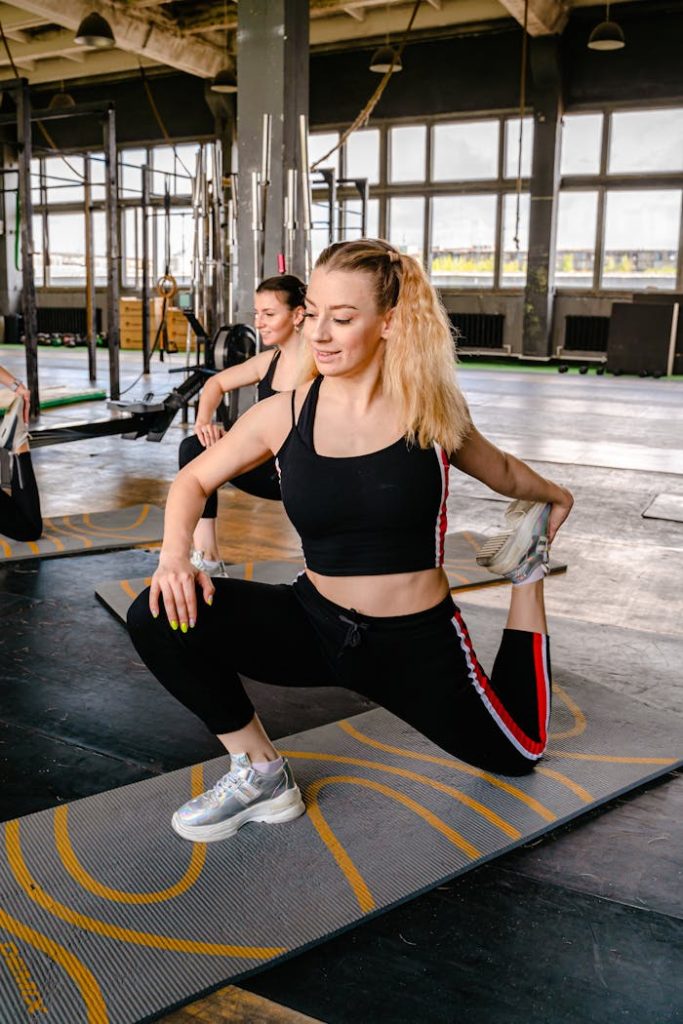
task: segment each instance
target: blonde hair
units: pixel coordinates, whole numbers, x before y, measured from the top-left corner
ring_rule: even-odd
[[[407,440],[425,448],[436,442],[449,453],[456,452],[472,427],[466,401],[457,383],[455,347],[448,319],[442,305],[421,264],[411,256],[399,252],[383,240],[361,239],[356,241],[336,243],[323,250],[316,263],[316,268],[324,268],[328,271],[361,272],[371,276],[378,311],[382,314],[394,309],[387,335],[382,372],[383,388],[396,402]]]

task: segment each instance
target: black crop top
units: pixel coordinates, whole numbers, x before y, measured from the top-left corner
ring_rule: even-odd
[[[320,387],[324,377],[319,376],[313,382],[301,410],[276,458],[285,510],[301,538],[306,566],[315,572],[329,576],[377,575],[418,571],[441,566],[446,529],[449,463],[446,453],[436,444],[427,449],[408,444],[404,438],[381,450],[363,456],[335,457],[319,456],[314,449],[313,428]],[[294,393],[292,407],[294,421]]]
[[[281,354],[281,350],[277,349],[274,354],[270,362],[266,373],[262,379],[257,383],[257,401],[261,401],[278,393],[273,389],[272,384],[276,367]]]

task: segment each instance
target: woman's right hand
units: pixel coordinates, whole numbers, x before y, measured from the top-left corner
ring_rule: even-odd
[[[149,606],[154,619],[160,615],[160,597],[162,597],[164,608],[170,627],[174,630],[180,628],[183,633],[194,627],[197,619],[197,584],[201,589],[205,603],[211,605],[216,588],[207,573],[196,571],[188,558],[169,557],[162,553],[158,566],[152,578],[149,599]]]
[[[204,447],[208,448],[215,444],[224,436],[225,432],[224,427],[220,424],[214,423],[207,421],[198,420],[194,426],[194,432]]]

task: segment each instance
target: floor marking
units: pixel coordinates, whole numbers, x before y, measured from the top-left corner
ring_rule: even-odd
[[[254,562],[246,562],[245,565],[243,577],[244,580],[253,580]]]
[[[355,895],[362,911],[367,912],[377,906],[366,884],[342,845],[326,821],[318,804],[317,795],[322,787],[333,784],[350,784],[372,789],[401,803],[419,816],[461,850],[471,860],[477,860],[482,856],[481,851],[430,811],[400,792],[375,781],[351,776],[328,776],[312,783],[306,789],[307,809],[313,823],[347,879]]]
[[[287,952],[286,947],[268,947],[219,944],[177,938],[134,930],[107,923],[73,910],[48,895],[31,875],[22,855],[20,839],[20,820],[16,819],[5,824],[5,833],[8,862],[16,881],[31,900],[56,917],[78,928],[115,940],[166,951],[204,955],[266,960]]]
[[[411,779],[447,794],[488,820],[492,824],[498,828],[510,838],[515,840],[522,837],[522,833],[514,826],[498,815],[495,811],[459,790],[444,783],[405,769],[379,762],[374,762],[342,755],[338,755],[315,752],[287,751],[282,749],[281,753],[289,758],[296,758],[325,761],[346,764],[383,771]]]
[[[115,889],[101,883],[86,871],[80,863],[72,846],[68,831],[68,804],[56,808],[54,815],[54,827],[56,848],[65,869],[80,886],[98,897],[123,904],[147,904],[163,902],[174,898],[190,889],[198,879],[205,864],[206,856],[206,843],[192,843],[190,863],[183,877],[173,885],[163,890],[149,892],[133,893]],[[193,765],[191,772],[191,795],[193,799],[204,791],[203,772],[203,764]]]
[[[557,815],[538,801],[514,785],[483,770],[454,759],[423,754],[419,754],[406,748],[396,747],[382,743],[367,736],[354,727],[345,719],[336,724],[343,730],[360,742],[397,755],[427,762],[443,765],[469,775],[481,778],[497,788],[501,789],[528,806],[548,822],[557,820]]]
[[[553,732],[549,733],[549,740],[557,740],[569,738],[580,735],[585,731],[587,724],[587,720],[583,712],[579,706],[561,686],[553,682],[552,687],[553,694],[556,694],[565,705],[574,718],[574,725],[568,729],[560,732]]]
[[[543,763],[534,767],[535,773],[544,775],[557,781],[571,790],[586,804],[594,803],[595,798],[587,790],[563,774],[549,767]]]
[[[51,523],[51,529],[58,533],[81,542],[85,548],[92,547],[92,541],[88,538],[86,533],[82,531],[79,532],[71,523],[69,517],[61,517],[63,525],[57,526],[54,520]]]
[[[135,521],[131,524],[116,527],[114,532],[121,532],[133,530],[140,526],[148,518],[151,507],[152,506],[144,503]],[[109,534],[109,528],[97,525],[92,523],[91,516],[99,513],[85,513],[82,517],[84,523],[93,534],[101,533],[108,536]],[[125,511],[125,509],[108,510],[114,513],[121,511]]]
[[[10,558],[12,555],[12,550],[11,546],[7,541],[0,537],[0,545],[2,545],[3,553],[5,557]]]
[[[133,600],[137,599],[138,594],[133,588],[128,580],[121,580],[119,584],[124,593],[128,596]]]
[[[108,1024],[109,1017],[102,993],[96,978],[76,956],[56,942],[10,916],[7,912],[0,908],[0,927],[45,954],[65,971],[78,989],[86,1008],[88,1024]]]

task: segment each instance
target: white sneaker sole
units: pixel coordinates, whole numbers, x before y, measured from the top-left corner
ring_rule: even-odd
[[[305,806],[297,786],[278,797],[247,808],[223,822],[204,826],[189,826],[183,823],[177,812],[172,817],[172,828],[182,838],[197,842],[213,842],[231,837],[247,822],[260,822],[269,824],[284,823],[295,819],[305,813]]]
[[[476,557],[476,562],[493,573],[503,575],[514,571],[528,551],[538,519],[542,516],[547,506],[545,503],[536,503],[527,513],[522,521],[514,529],[497,535],[485,542]]]

